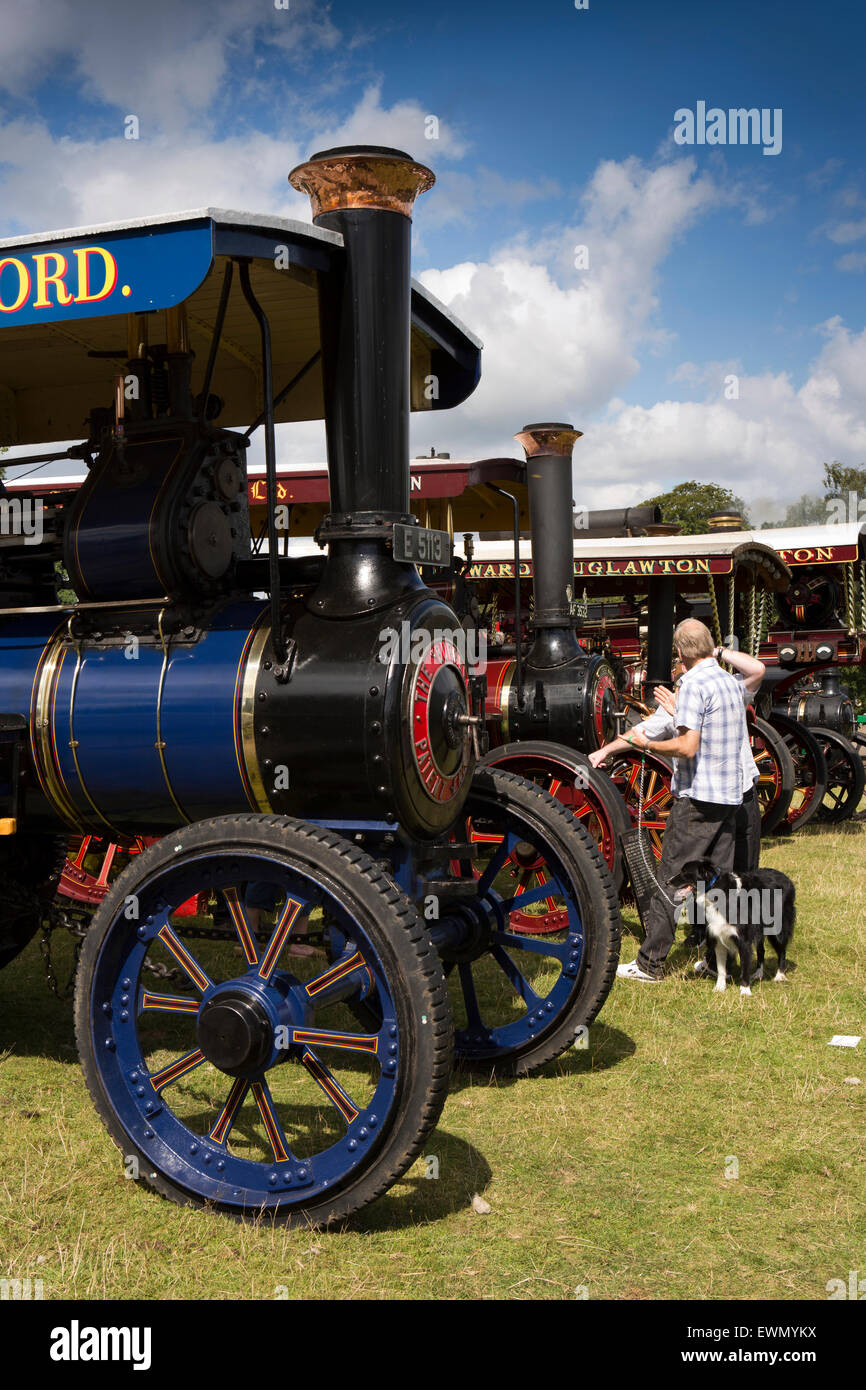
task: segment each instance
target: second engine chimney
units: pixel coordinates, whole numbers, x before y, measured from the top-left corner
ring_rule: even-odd
[[[535,636],[528,660],[535,668],[555,667],[571,660],[582,652],[574,631],[575,623],[571,609],[574,580],[572,473],[572,449],[582,432],[563,422],[527,425],[515,438],[525,451],[533,547],[533,580],[534,608],[532,625]]]

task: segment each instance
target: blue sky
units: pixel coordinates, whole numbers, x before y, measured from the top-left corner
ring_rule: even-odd
[[[112,0],[4,0],[0,52],[0,227],[9,234],[213,203],[308,216],[284,180],[291,165],[324,142],[367,139],[401,145],[435,168],[439,186],[419,202],[415,225],[415,271],[485,339],[484,378],[475,398],[457,413],[415,422],[413,441],[471,457],[502,452],[526,418],[570,418],[583,430],[574,487],[591,503],[628,502],[689,476],[726,481],[767,514],[818,483],[824,459],[866,464],[866,206],[863,12],[853,3],[639,3],[635,0],[591,0],[584,11],[569,2],[438,4],[293,0],[285,11],[264,0],[154,0],[146,7],[119,6]],[[680,146],[673,141],[674,112],[706,106],[782,109],[782,152],[769,157],[756,145]],[[306,464],[324,458],[318,425],[282,430],[281,457]],[[140,118],[140,141],[122,140],[123,117],[132,111]],[[576,245],[588,247],[589,267],[574,266]],[[424,138],[431,114],[439,120],[438,139]],[[729,377],[737,377],[737,398],[724,395]]]

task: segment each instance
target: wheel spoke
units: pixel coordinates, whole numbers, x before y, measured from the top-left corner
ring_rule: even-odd
[[[514,837],[510,835],[501,836],[498,848],[478,881],[478,891],[479,897],[486,892],[512,852],[513,844],[517,842]]]
[[[147,1010],[171,1013],[181,1013],[198,1014],[199,1002],[193,999],[170,995],[159,994],[146,991],[142,993],[139,1009],[140,1013]]]
[[[466,1012],[468,1026],[471,1028],[480,1029],[484,1028],[470,963],[464,962],[459,964],[459,974]]]
[[[157,934],[159,938],[179,963],[199,991],[203,993],[212,986],[212,982],[176,935],[170,926],[166,922]]]
[[[172,1084],[191,1071],[195,1069],[205,1061],[204,1053],[199,1048],[179,1058],[173,1063],[152,1075],[150,1079],[155,1090],[159,1091]]]
[[[491,955],[498,963],[515,990],[529,1008],[535,1007],[543,1001],[535,992],[501,945],[496,944],[492,947]]]
[[[229,887],[222,890],[222,895],[224,899],[248,964],[253,965],[258,965],[258,954],[254,938],[244,912],[236,887]]]
[[[288,896],[285,901],[278,921],[259,966],[258,973],[259,978],[269,982],[277,963],[278,959],[302,906],[300,901]]]
[[[351,1124],[360,1112],[351,1099],[330,1071],[316,1056],[311,1050],[306,1049],[301,1057],[302,1063],[319,1086],[343,1117],[347,1124]]]
[[[239,1110],[248,1092],[250,1083],[246,1078],[238,1077],[234,1082],[221,1112],[209,1135],[210,1139],[219,1144],[224,1145]]]
[[[492,932],[491,941],[505,948],[510,947],[531,952],[539,955],[553,957],[564,962],[571,948],[569,942],[552,942],[549,937],[536,935],[520,934],[502,930]]]
[[[375,1056],[379,1052],[379,1034],[357,1034],[317,1028],[292,1028],[290,1032],[290,1043],[303,1044],[313,1047],[327,1046],[343,1050],[360,1052]]]
[[[278,1118],[271,1094],[266,1082],[258,1081],[252,1083],[251,1088],[277,1162],[290,1159],[292,1155],[281,1124]]]
[[[331,985],[336,983],[355,970],[366,968],[364,959],[360,952],[356,952],[350,956],[340,960],[320,974],[314,977],[306,983],[305,988],[308,997],[312,998]]]
[[[547,898],[551,910],[555,904],[555,900],[551,898],[549,881],[539,883],[533,888],[525,892],[520,892],[511,898],[502,900],[501,907],[508,912],[524,909]]]

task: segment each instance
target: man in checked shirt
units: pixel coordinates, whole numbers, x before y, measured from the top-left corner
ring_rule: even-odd
[[[720,870],[733,868],[737,813],[743,800],[745,773],[743,751],[747,741],[743,681],[734,679],[716,663],[712,635],[702,622],[687,618],[674,631],[674,647],[684,668],[673,714],[675,737],[652,738],[636,729],[590,756],[596,767],[625,742],[649,751],[663,752],[673,757],[672,791],[675,799],[666,823],[658,875],[660,886],[647,909],[647,934],[635,961],[617,968],[620,978],[654,983],[662,978],[663,964],[673,942],[678,908],[667,888],[670,880],[690,859],[709,858]],[[652,733],[654,716],[646,722]],[[749,672],[752,681],[758,672]]]

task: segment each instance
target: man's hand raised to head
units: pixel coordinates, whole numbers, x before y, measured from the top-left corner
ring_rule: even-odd
[[[653,695],[656,702],[659,705],[669,714],[673,714],[675,709],[676,701],[676,693],[666,687],[659,686],[654,689]]]

